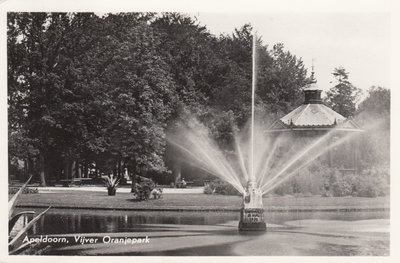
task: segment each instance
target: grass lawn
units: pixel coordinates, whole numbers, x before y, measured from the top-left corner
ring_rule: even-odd
[[[64,191],[55,193],[24,194],[20,196],[17,206],[46,207],[50,205],[55,208],[82,208],[105,209],[121,209],[144,210],[240,210],[242,199],[238,196],[208,195],[204,194],[164,194],[162,198],[156,200],[152,199],[140,202],[134,201],[130,193],[117,193],[116,196],[109,196],[103,192],[81,191]],[[265,209],[280,210],[315,210],[348,209],[352,210],[363,209],[390,209],[389,197],[366,198],[358,197],[293,197],[289,196],[287,197],[268,197],[263,199]]]

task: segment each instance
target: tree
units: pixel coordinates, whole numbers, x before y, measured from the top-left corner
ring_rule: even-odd
[[[129,165],[131,172],[143,168],[159,172],[166,172],[167,135],[179,127],[179,121],[184,121],[194,116],[210,129],[212,135],[223,148],[228,150],[236,128],[242,128],[250,117],[251,97],[251,65],[252,27],[246,24],[231,35],[215,37],[194,18],[177,13],[167,13],[157,16],[151,13],[120,13],[101,16],[91,13],[8,13],[7,49],[8,59],[9,156],[15,159],[30,159],[35,161],[42,185],[61,174],[72,177],[72,171],[81,164],[88,165],[94,163],[105,172]],[[276,45],[271,50],[258,39],[257,52],[257,104],[274,113],[285,111],[296,103],[297,96],[305,80],[306,72],[301,60],[283,49],[283,45]]]
[[[390,150],[390,90],[380,87],[373,86],[368,91],[368,95],[359,105],[355,119],[366,131],[362,135],[360,139],[361,141],[360,146],[361,158],[362,164],[366,167],[373,167],[375,168],[381,166],[389,172]]]
[[[258,37],[256,47],[256,104],[262,108],[266,115],[273,119],[297,105],[300,92],[307,82],[306,70],[301,59],[299,59],[288,51],[284,50],[283,44],[276,44],[270,49],[263,42],[261,38]],[[221,54],[225,68],[223,81],[219,87],[214,93],[217,98],[216,104],[222,105],[224,111],[233,110],[239,127],[243,126],[249,118],[251,110],[252,57],[252,47],[253,35],[251,25],[247,24],[239,29],[235,29],[235,33],[230,36],[220,36]]]
[[[235,29],[235,32],[231,35],[221,35],[218,41],[218,55],[221,59],[220,66],[219,65],[220,78],[218,83],[213,90],[213,95],[211,98],[212,103],[218,110],[226,112],[231,111],[234,113],[234,118],[239,127],[243,127],[249,118],[251,113],[251,87],[252,65],[252,28],[250,24],[247,24],[239,29]]]
[[[49,99],[47,91],[51,93],[49,89],[52,85],[53,78],[51,69],[54,65],[55,54],[52,51],[57,48],[57,44],[53,46],[53,49],[47,46],[49,42],[57,43],[56,36],[47,35],[48,29],[52,23],[51,16],[44,13],[30,14],[32,13],[9,13],[8,20],[8,51],[10,52],[8,58],[9,72],[9,86],[8,95],[10,112],[12,116],[9,126],[11,133],[13,128],[17,127],[20,133],[31,139],[30,141],[35,143],[34,147],[39,150],[39,156],[40,176],[42,185],[45,185],[44,162],[43,158],[50,143],[49,136],[50,129],[49,125],[52,120],[48,115],[49,110],[47,110],[55,104],[49,104]],[[13,109],[19,109],[17,112]]]
[[[356,104],[361,92],[359,89],[352,85],[349,79],[349,74],[343,67],[339,67],[334,69],[333,75],[335,79],[335,86],[330,89],[327,93],[325,102],[334,110],[342,115],[346,117],[350,117],[355,115],[356,109]]]
[[[390,121],[390,90],[382,87],[372,86],[368,91],[368,95],[359,105],[357,111],[357,115],[364,115],[364,118],[385,120],[389,125]],[[364,120],[364,122],[368,120]]]
[[[68,13],[9,13],[8,20],[8,51],[17,56],[9,56],[9,105],[11,109],[18,108],[19,112],[13,111],[8,112],[14,116],[9,125],[17,124],[38,150],[37,162],[40,172],[41,185],[46,185],[46,177],[60,169],[56,166],[61,156],[77,156],[81,149],[83,137],[87,134],[87,127],[85,117],[85,106],[90,95],[90,87],[82,85],[82,76],[85,70],[79,61],[91,47],[100,28],[95,26],[98,17],[91,13],[74,14]],[[15,117],[19,118],[14,122]]]
[[[270,59],[264,58],[265,63],[259,62],[258,77],[258,83],[259,95],[266,109],[271,113],[279,114],[287,112],[299,104],[299,98],[302,98],[301,93],[302,88],[304,88],[308,82],[307,75],[307,71],[304,66],[303,61],[284,49],[284,45],[280,43],[273,46],[273,47],[269,52]]]
[[[121,161],[131,166],[134,171],[139,167],[144,167],[149,170],[162,171],[166,169],[163,159],[166,141],[165,137],[166,123],[170,116],[173,108],[172,104],[175,99],[175,86],[160,51],[162,44],[160,36],[152,27],[142,20],[139,14],[119,14],[106,16],[105,21],[104,36],[99,39],[99,43],[90,55],[93,68],[89,80],[94,92],[93,109],[97,109],[102,115],[94,118],[102,124],[98,136],[91,138],[90,142],[93,150],[100,146],[98,153],[110,160],[110,169]],[[103,140],[97,144],[99,138]]]
[[[177,13],[165,13],[157,19],[150,25],[160,34],[163,45],[159,47],[165,61],[165,65],[171,75],[176,86],[177,98],[176,104],[181,104],[174,108],[181,111],[181,107],[185,107],[194,114],[200,113],[204,110],[203,106],[208,105],[219,80],[220,80],[220,61],[216,53],[216,39],[202,26],[194,19],[188,16]],[[176,119],[180,112],[175,112],[171,117],[172,120]]]

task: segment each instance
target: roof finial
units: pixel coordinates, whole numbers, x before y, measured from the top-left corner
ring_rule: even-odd
[[[312,66],[311,77],[310,84],[315,83],[317,82],[314,76],[314,72],[315,74],[314,69],[314,59],[312,59]]]

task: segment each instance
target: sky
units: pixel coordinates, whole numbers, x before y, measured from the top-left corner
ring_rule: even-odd
[[[349,80],[357,87],[365,91],[374,85],[390,88],[390,40],[390,13],[358,13],[354,12],[330,13],[283,13],[255,13],[251,14],[202,12],[190,14],[197,17],[201,25],[205,25],[211,33],[216,35],[223,34],[232,34],[235,28],[239,28],[246,23],[251,23],[258,36],[262,37],[263,43],[271,47],[277,43],[283,43],[286,50],[301,58],[310,73],[312,64],[314,64],[315,77],[320,88],[325,91],[332,87],[333,78],[332,73],[335,67],[343,66],[349,73]]]
[[[294,0],[249,0],[245,1],[237,0],[150,0],[142,1],[106,0],[90,1],[72,0],[68,1],[58,0],[39,0],[34,2],[26,0],[5,1],[8,10],[31,11],[61,11],[117,12],[148,11],[157,12],[174,11],[196,16],[200,23],[208,28],[210,32],[216,35],[223,33],[232,34],[235,28],[239,28],[247,23],[251,23],[258,35],[262,38],[264,43],[271,47],[277,43],[283,43],[286,49],[296,56],[301,57],[305,65],[310,71],[313,63],[319,87],[325,91],[332,87],[333,78],[332,73],[335,67],[343,66],[349,73],[349,80],[357,87],[365,91],[374,85],[391,89],[391,65],[397,68],[396,60],[392,59],[399,52],[394,47],[398,37],[398,16],[400,5],[394,0]]]
[[[264,43],[271,47],[277,43],[283,43],[286,49],[296,56],[301,57],[305,65],[310,71],[313,63],[316,78],[321,89],[327,91],[332,85],[333,78],[332,73],[335,68],[341,66],[349,72],[349,80],[357,87],[365,91],[372,86],[381,86],[390,89],[394,78],[396,78],[397,63],[394,57],[398,57],[399,53],[395,46],[400,44],[398,31],[400,4],[395,0],[278,0],[201,0],[148,0],[144,1],[106,0],[89,1],[73,0],[68,1],[60,0],[39,0],[34,2],[26,0],[16,0],[14,1],[5,1],[2,7],[8,11],[35,11],[110,12],[157,12],[174,11],[196,16],[201,25],[205,25],[211,33],[218,35],[222,33],[232,34],[235,28],[239,28],[247,23],[251,24]]]

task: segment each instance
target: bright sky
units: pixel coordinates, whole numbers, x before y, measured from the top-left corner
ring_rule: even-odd
[[[400,45],[399,24],[400,5],[398,0],[250,0],[243,1],[239,0],[148,0],[144,1],[108,0],[87,1],[77,0],[40,0],[34,1],[24,0],[4,1],[1,7],[8,11],[30,11],[109,12],[157,12],[174,11],[193,15],[214,34],[226,33],[231,34],[235,28],[239,28],[249,22],[268,46],[278,43],[283,43],[286,49],[295,55],[302,58],[310,72],[313,59],[319,87],[326,91],[332,86],[332,73],[335,67],[342,66],[350,73],[349,79],[356,87],[366,90],[374,85],[393,89],[398,84],[391,85],[391,81],[398,81],[397,75],[399,51],[395,47]],[[6,60],[0,60],[5,67]],[[0,12],[3,18],[6,13]],[[1,25],[5,28],[5,23]]]
[[[373,85],[390,88],[390,14],[386,13],[304,13],[277,13],[255,14],[225,13],[196,13],[195,15],[202,25],[206,25],[210,32],[217,35],[234,32],[234,28],[239,28],[246,23],[251,23],[258,35],[262,37],[264,44],[272,45],[278,43],[283,43],[286,50],[297,56],[302,58],[307,68],[311,71],[312,60],[314,60],[315,72],[319,87],[324,90],[328,90],[333,85],[329,82],[333,80],[332,73],[335,67],[342,66],[350,73],[349,79],[356,87],[366,90]]]

